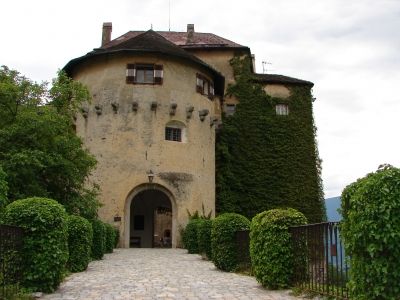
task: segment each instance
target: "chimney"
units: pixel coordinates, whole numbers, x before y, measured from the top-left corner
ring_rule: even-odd
[[[253,69],[253,73],[256,73],[256,68],[255,59],[255,55],[253,54],[251,54],[252,65]]]
[[[101,45],[103,48],[103,46],[111,41],[112,23],[110,22],[105,22],[103,23],[102,36],[102,41]]]
[[[188,44],[193,43],[194,39],[193,40],[194,34],[194,24],[187,24],[187,39],[186,43]]]

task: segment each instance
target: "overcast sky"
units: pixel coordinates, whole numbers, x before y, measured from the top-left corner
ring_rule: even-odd
[[[256,56],[257,72],[263,72],[262,61],[268,61],[267,72],[296,77],[314,82],[314,112],[318,135],[319,150],[323,163],[323,177],[325,197],[338,196],[346,185],[374,170],[382,163],[390,163],[400,168],[400,92],[400,0],[254,0],[240,1],[204,0],[200,1],[184,0],[170,0],[170,27],[172,31],[185,31],[188,23],[195,23],[195,31],[213,33],[249,47]],[[112,39],[130,30],[165,30],[169,28],[169,0],[117,0],[111,1],[57,0],[4,0],[1,5],[0,32],[0,65],[5,65],[36,81],[50,81],[67,62],[100,46],[102,22],[113,22]]]

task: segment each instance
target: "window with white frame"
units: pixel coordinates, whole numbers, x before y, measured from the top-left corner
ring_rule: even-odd
[[[163,82],[163,65],[147,64],[128,64],[126,71],[126,83],[131,84],[148,84],[161,85]]]
[[[170,141],[174,141],[181,142],[182,140],[182,129],[180,128],[166,127],[165,130],[165,139]]]
[[[276,111],[276,114],[279,115],[288,115],[289,113],[289,108],[287,104],[277,104],[275,107]]]

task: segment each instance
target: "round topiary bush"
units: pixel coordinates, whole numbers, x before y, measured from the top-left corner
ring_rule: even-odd
[[[26,288],[35,291],[52,292],[57,288],[62,279],[68,257],[68,249],[67,240],[68,236],[67,227],[67,215],[63,206],[53,200],[44,198],[40,198],[35,197],[15,201],[7,206],[4,213],[4,220],[6,224],[19,226],[25,229],[22,256],[22,285]]]
[[[104,224],[106,231],[106,238],[105,253],[112,253],[114,248],[115,240],[115,231],[113,226],[107,223],[104,223]]]
[[[93,259],[98,260],[102,259],[104,255],[105,251],[106,230],[103,222],[97,219],[96,220],[92,220],[93,238],[91,250],[91,254]]]
[[[238,258],[239,253],[237,249],[235,233],[242,230],[248,230],[251,222],[244,216],[234,213],[225,213],[214,219],[212,223],[211,236],[212,259],[216,267],[225,271],[233,271],[237,268],[239,263]]]
[[[294,226],[307,224],[307,219],[302,213],[294,209],[273,209],[256,215],[252,220],[250,230],[250,253],[252,265],[255,277],[263,286],[272,289],[287,288],[291,283],[294,265],[294,255],[292,251],[291,240],[291,236],[289,232],[289,227]]]
[[[198,240],[198,227],[200,220],[201,219],[191,219],[187,225],[184,231],[184,235],[183,239],[184,243],[184,247],[188,250],[188,253],[192,254],[199,253]]]
[[[93,237],[93,231],[92,226],[89,221],[82,217],[73,215],[68,216],[68,239],[69,257],[67,265],[69,270],[72,272],[80,272],[86,270],[87,267],[91,259],[91,249]]]
[[[341,224],[341,233],[343,238],[346,253],[350,258],[349,288],[351,299],[399,299],[400,291],[400,185],[400,169],[384,164],[378,171],[369,174],[363,178],[345,188],[342,194],[342,206],[343,220]]]
[[[208,219],[199,219],[197,235],[198,243],[198,249],[200,254],[206,255],[208,259],[212,259],[211,246],[211,236],[212,220]]]

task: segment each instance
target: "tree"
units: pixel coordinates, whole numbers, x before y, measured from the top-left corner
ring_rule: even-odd
[[[3,66],[0,70],[0,107],[4,108],[1,112],[0,133],[0,162],[7,176],[9,201],[30,197],[45,197],[54,199],[63,204],[68,212],[89,218],[93,218],[97,215],[98,202],[96,198],[98,188],[95,184],[87,184],[87,178],[96,165],[96,160],[87,150],[83,148],[81,139],[74,133],[73,114],[82,101],[89,101],[89,93],[85,87],[67,77],[63,72],[59,72],[58,76],[53,82],[53,86],[49,91],[46,83],[37,84],[22,76],[18,72]]]

